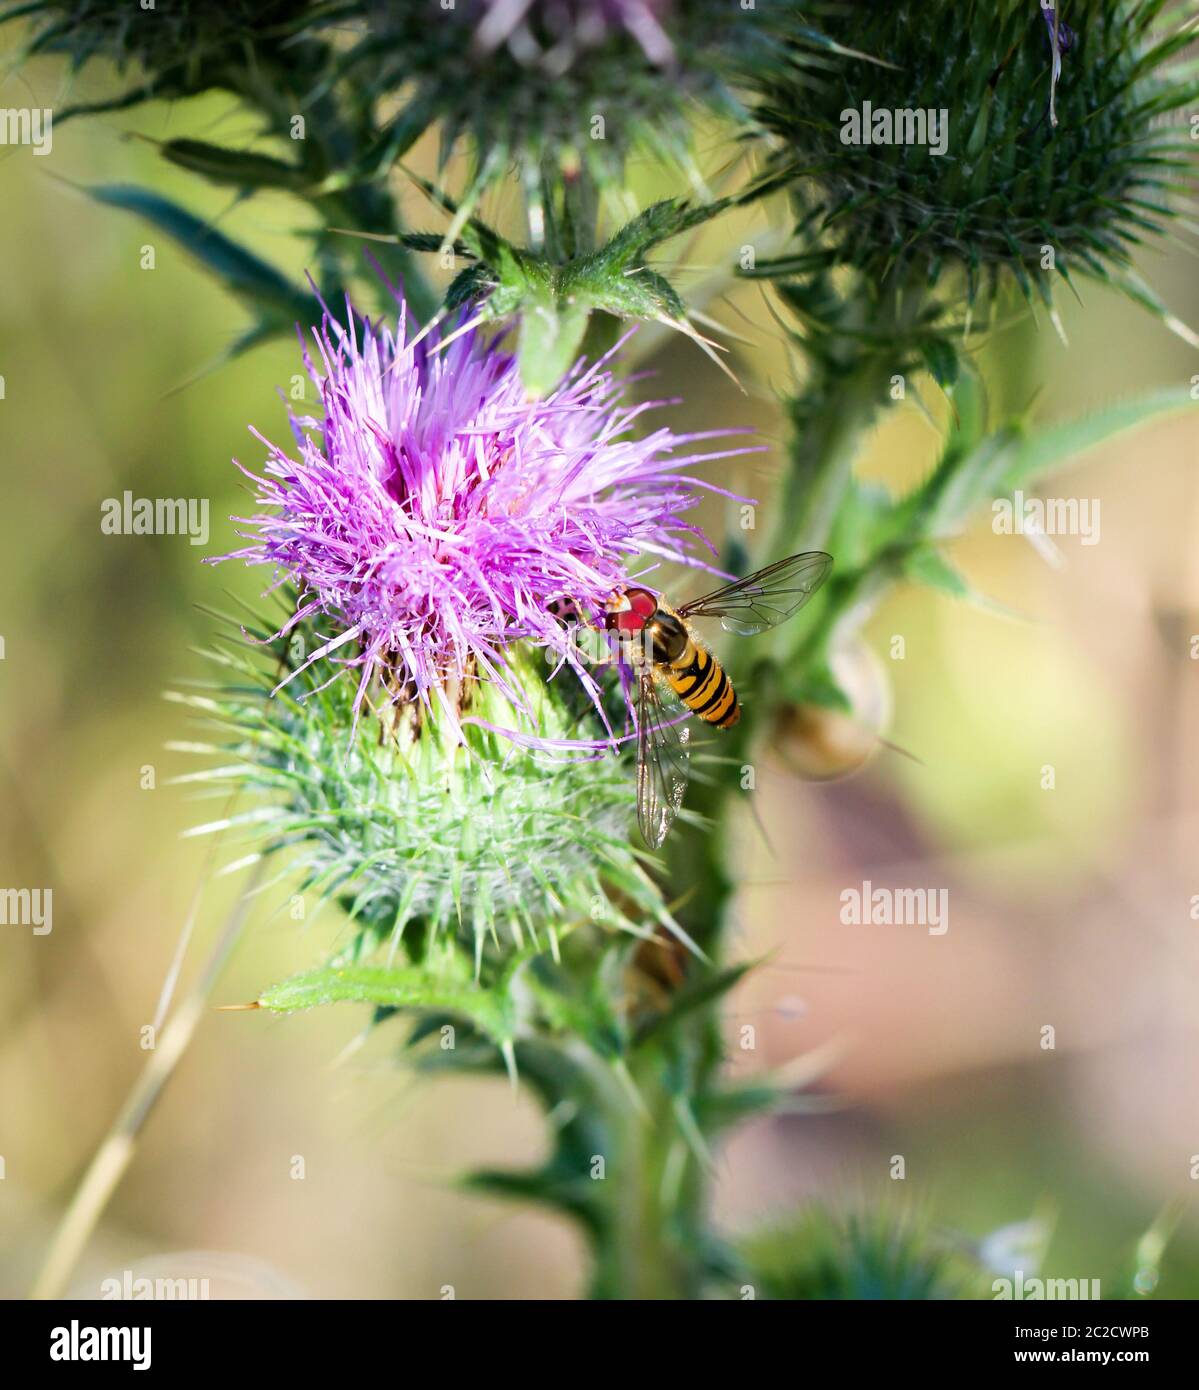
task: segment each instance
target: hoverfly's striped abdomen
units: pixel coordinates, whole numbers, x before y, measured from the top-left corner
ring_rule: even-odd
[[[718,661],[708,652],[689,638],[685,650],[663,670],[669,684],[688,708],[701,719],[718,727],[729,728],[738,721],[740,711],[736,694],[731,682]]]

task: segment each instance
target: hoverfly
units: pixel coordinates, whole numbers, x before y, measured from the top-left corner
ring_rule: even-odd
[[[717,728],[728,729],[741,715],[737,692],[721,664],[694,636],[689,625],[693,618],[719,617],[725,630],[749,636],[773,627],[796,613],[823,583],[832,569],[832,557],[822,552],[806,552],[788,557],[675,609],[660,594],[636,585],[618,589],[609,600],[602,620],[607,630],[618,635],[637,681],[637,805],[640,830],[650,849],[660,848],[682,804],[689,773],[688,733],[664,709],[659,686],[667,685],[694,715]]]

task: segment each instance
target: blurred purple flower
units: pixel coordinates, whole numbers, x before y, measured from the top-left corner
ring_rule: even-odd
[[[1051,47],[1056,43],[1055,63],[1058,54],[1067,52],[1073,46],[1075,35],[1056,12],[1051,0],[1040,0],[1041,12],[1049,31]]]
[[[322,398],[324,420],[292,414],[295,457],[252,430],[271,452],[261,477],[237,465],[255,483],[262,514],[235,518],[252,544],[225,557],[276,567],[278,584],[290,582],[298,589],[297,609],[279,635],[311,616],[327,619],[336,629],[304,665],[326,657],[360,668],[358,704],[375,674],[394,677],[393,698],[437,699],[454,722],[458,714],[444,687],[477,676],[495,681],[518,709],[527,710],[505,652],[511,643],[524,638],[551,650],[574,669],[598,704],[598,693],[564,629],[546,609],[554,597],[567,594],[585,612],[597,614],[637,554],[700,565],[688,550],[704,533],[681,519],[701,487],[724,492],[679,470],[698,461],[748,452],[678,453],[695,442],[738,433],[731,430],[676,435],[663,428],[638,440],[630,428],[652,404],[627,406],[606,362],[579,363],[547,400],[527,400],[514,357],[473,333],[412,335],[403,304],[395,334],[371,323],[345,328],[328,315],[314,337],[321,365],[304,349],[304,363]]]
[[[1061,56],[1072,48],[1075,38],[1074,32],[1061,20],[1060,13],[1051,0],[1040,0],[1041,14],[1048,28],[1051,51],[1051,72],[1049,116],[1051,126],[1056,127],[1058,123],[1055,108],[1055,99],[1056,87],[1060,79],[1062,67]]]
[[[671,0],[479,0],[485,12],[476,31],[476,43],[486,52],[506,44],[518,60],[563,72],[583,52],[600,44],[615,31],[625,30],[638,42],[649,62],[659,67],[669,66],[674,58],[674,47],[660,21],[671,10]]]

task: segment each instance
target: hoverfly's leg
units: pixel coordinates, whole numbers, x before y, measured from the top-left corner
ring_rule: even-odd
[[[597,669],[605,668],[620,660],[619,644],[613,642],[605,629],[587,620],[572,597],[558,594],[547,603],[546,610],[565,631],[574,657],[580,665]]]
[[[638,658],[637,643],[622,635],[601,627],[590,628],[589,640],[595,654],[592,665],[601,669],[615,668],[632,670],[638,668]]]
[[[591,624],[583,624],[574,630],[574,651],[581,663],[599,672],[619,663],[621,658],[619,644],[612,643],[611,636],[605,629]]]

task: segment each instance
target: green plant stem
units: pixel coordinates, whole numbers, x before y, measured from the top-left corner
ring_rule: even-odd
[[[775,542],[770,549],[772,558],[826,546],[850,483],[861,437],[880,407],[893,367],[890,360],[868,355],[836,383],[821,381],[804,394],[819,394],[823,403],[818,415],[806,409],[801,414],[810,422],[795,439],[791,466],[783,487]]]
[[[665,1055],[654,1048],[632,1072],[645,1110],[625,1108],[622,1135],[625,1150],[619,1168],[618,1208],[607,1246],[602,1249],[591,1296],[628,1299],[691,1300],[703,1298],[710,1286],[717,1243],[711,1233],[709,1212],[712,1162],[698,1125],[685,1117],[686,1089],[678,1084],[685,1072],[684,1055],[689,1045],[716,1024],[713,1042],[719,1047],[718,1019],[698,1019],[689,1041],[678,1035],[669,1041]]]
[[[629,1095],[612,1076],[608,1081],[617,1088],[611,1095],[612,1129],[616,1142],[604,1178],[611,1201],[611,1219],[596,1243],[596,1262],[590,1290],[591,1298],[650,1300],[693,1299],[703,1290],[691,1253],[684,1213],[677,1202],[676,1191],[687,1182],[693,1161],[680,1134],[671,1098],[661,1085],[659,1058],[656,1065],[640,1065],[632,1076],[645,1109],[630,1103]]]
[[[689,1133],[677,1096],[692,1097],[697,1106],[718,1086],[725,1056],[721,1023],[722,997],[679,1021],[661,1046],[640,1062],[636,1075],[650,1117],[627,1116],[620,1130],[631,1153],[631,1181],[597,1268],[596,1289],[598,1296],[692,1298],[702,1296],[720,1259],[720,1241],[710,1227],[711,1182],[708,1162],[697,1149],[703,1138]],[[783,484],[768,558],[827,545],[852,483],[853,467],[863,435],[887,401],[905,336],[919,310],[920,296],[899,284],[872,303],[845,306],[854,329],[869,323],[871,334],[850,333],[827,344],[828,355],[813,359],[811,375],[792,412],[797,426],[790,469]],[[687,806],[704,824],[678,823],[667,845],[666,892],[687,890],[676,915],[709,960],[691,969],[718,971],[725,962],[727,928],[738,882],[731,838],[735,794],[740,785],[740,768],[750,764],[786,698],[785,688],[803,673],[793,668],[822,660],[829,634],[863,586],[863,575],[848,574],[833,589],[817,621],[758,663],[746,685],[741,722],[718,744],[722,762],[712,771],[697,758]],[[673,1092],[661,1083],[664,1072],[682,1082]],[[617,1095],[614,1103],[628,1111],[627,1099]]]
[[[853,465],[863,434],[890,399],[891,376],[906,371],[911,354],[910,340],[926,298],[921,284],[909,278],[892,277],[876,287],[860,285],[831,309],[825,306],[826,320],[810,324],[803,344],[808,348],[809,376],[791,405],[793,436],[790,467],[778,503],[778,517],[768,558],[826,546],[852,480]]]

